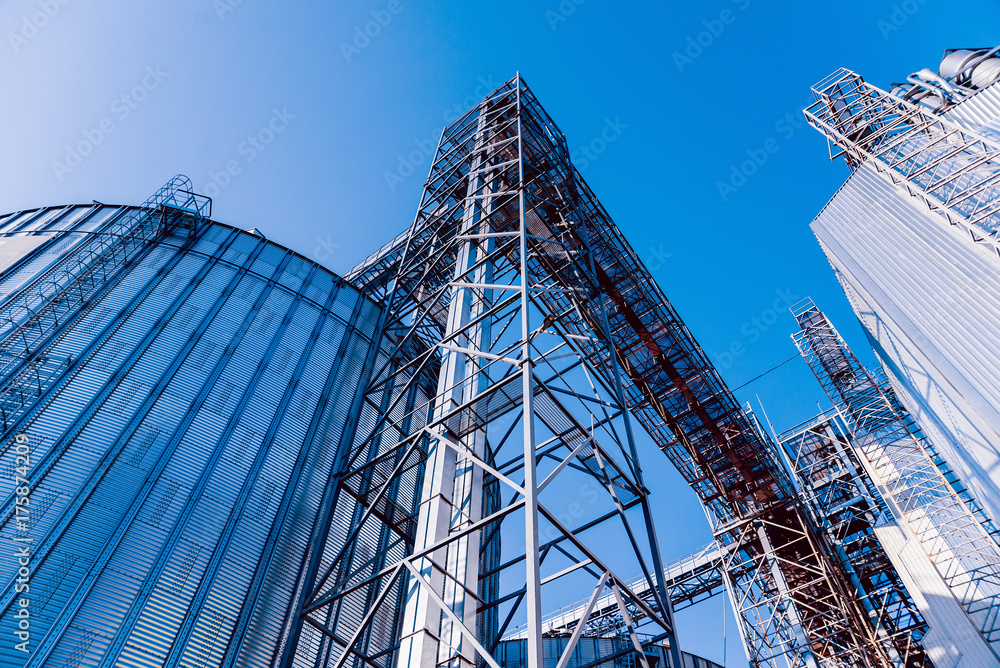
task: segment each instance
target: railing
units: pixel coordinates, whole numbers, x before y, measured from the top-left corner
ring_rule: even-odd
[[[817,101],[804,111],[807,121],[825,135],[831,144],[831,159],[843,155],[852,169],[868,162],[949,224],[964,230],[974,242],[988,245],[1000,255],[1000,148],[994,140],[959,125],[919,105],[905,101],[864,82],[861,76],[842,68],[812,88]]]
[[[41,396],[69,361],[59,363],[38,353],[47,347],[46,342],[86,308],[92,297],[116,279],[126,265],[157,239],[182,228],[192,237],[211,211],[211,199],[190,192],[191,181],[179,174],[162,187],[140,207],[131,210],[46,272],[34,280],[28,288],[0,307],[0,413],[5,431],[30,399]]]

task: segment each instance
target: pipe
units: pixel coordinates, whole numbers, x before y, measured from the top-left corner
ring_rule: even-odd
[[[912,75],[919,77],[925,81],[938,84],[941,88],[949,93],[955,93],[956,89],[947,80],[928,68],[924,68]]]

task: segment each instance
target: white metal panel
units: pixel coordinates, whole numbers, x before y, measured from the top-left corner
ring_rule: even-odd
[[[41,235],[37,236],[16,236],[0,238],[0,273],[5,271],[21,259],[50,239],[52,235]]]
[[[972,130],[978,130],[995,138],[1000,138],[1000,80],[977,93],[946,112],[945,117],[957,122]]]
[[[955,668],[981,668],[998,664],[996,658],[982,640],[965,613],[933,566],[923,553],[920,544],[894,523],[875,528],[877,537],[897,568],[898,572],[928,623],[930,630],[923,640],[923,644],[935,666]]]
[[[860,167],[811,225],[853,303],[854,308],[890,372],[900,382],[903,399],[942,454],[974,492],[993,518],[1000,517],[1000,298],[1000,260],[894,187],[869,165]]]

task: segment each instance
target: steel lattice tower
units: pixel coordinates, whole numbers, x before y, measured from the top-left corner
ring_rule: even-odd
[[[673,621],[632,430],[641,424],[685,477],[705,506],[722,552],[725,575],[751,662],[760,666],[892,666],[893,642],[881,636],[852,592],[846,572],[811,522],[770,444],[739,405],[572,163],[563,136],[519,76],[515,77],[444,131],[415,220],[410,229],[376,252],[347,276],[386,307],[378,327],[394,348],[367,359],[368,385],[348,431],[356,435],[328,494],[326,530],[315,545],[298,621],[338,668],[344,665],[497,665],[491,653],[515,617],[527,622],[528,666],[541,667],[541,612],[547,586],[564,578],[585,578],[593,592],[584,619],[608,589],[618,608],[617,621],[600,629],[632,640],[625,654],[644,645],[634,630],[640,622],[656,628],[649,643],[672,638]],[[606,491],[606,510],[573,527],[562,523],[546,506],[546,489],[569,474],[593,479]],[[645,598],[629,589],[610,559],[587,535],[613,523],[623,534],[612,555],[626,545],[635,569],[647,574]],[[500,525],[524,529],[524,551],[499,546]],[[354,555],[352,547],[360,535],[379,536],[379,554]],[[589,625],[578,624],[559,664],[565,666],[574,644]],[[284,665],[293,665],[294,635],[286,648]],[[555,528],[555,539],[541,540],[541,526]]]
[[[855,452],[855,434],[848,428],[842,415],[835,409],[819,416],[795,429],[778,436],[781,453],[816,526],[820,529],[849,576],[852,596],[859,601],[888,648],[895,665],[916,668],[929,668],[933,666],[922,643],[927,630],[927,625],[881,542],[879,528],[892,521],[892,513]]]
[[[617,520],[642,572],[663,573],[620,374],[606,342],[612,337],[584,231],[563,215],[575,213],[565,199],[576,191],[563,140],[519,79],[496,92],[445,132],[416,220],[408,233],[350,276],[387,305],[379,329],[396,344],[396,352],[373,363],[365,400],[376,409],[373,424],[362,426],[341,478],[347,482],[379,460],[394,464],[373,483],[369,505],[351,533],[360,533],[371,518],[384,521],[377,504],[399,494],[389,491],[406,468],[421,469],[420,497],[398,538],[409,548],[403,556],[388,559],[370,577],[375,596],[337,663],[342,665],[370,642],[370,624],[385,608],[389,617],[401,620],[399,661],[406,665],[474,665],[478,658],[497,668],[492,653],[500,636],[516,614],[524,614],[531,630],[529,666],[541,666],[542,586],[582,571],[593,577],[594,599],[607,588],[616,595],[633,652],[642,650],[630,617],[630,606],[659,626],[652,643],[674,636],[669,602],[659,592],[651,606],[630,591],[601,553],[581,535],[598,525]],[[580,527],[565,526],[540,498],[544,490],[572,472],[596,480],[608,493],[607,511]],[[343,554],[324,565],[306,609],[306,620],[320,626],[317,612],[339,605],[353,591],[350,576],[335,576]],[[516,516],[524,528],[525,553],[501,563],[498,527]],[[407,390],[385,391],[418,382],[432,368],[437,382],[425,405],[398,410]],[[538,528],[544,520],[559,536],[542,544]],[[502,625],[493,610],[513,599]],[[506,576],[521,582],[512,592],[499,589]],[[594,374],[595,361],[611,374]],[[541,570],[553,562],[560,564],[554,573]],[[665,592],[661,579],[653,588]]]
[[[809,300],[796,306],[793,312],[802,330],[793,338],[830,398],[840,409],[852,428],[868,469],[885,491],[887,500],[921,546],[976,630],[997,656],[1000,645],[1000,550],[991,531],[995,531],[977,503],[963,489],[957,489],[939,465],[933,448],[916,424],[895,399],[891,391],[875,380],[856,358],[822,312]]]

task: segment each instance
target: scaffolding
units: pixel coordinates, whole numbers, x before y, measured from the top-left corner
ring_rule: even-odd
[[[794,336],[795,343],[829,396],[847,421],[855,437],[856,448],[875,482],[881,487],[895,514],[918,541],[976,630],[996,656],[1000,651],[1000,550],[991,533],[993,529],[979,506],[972,502],[967,491],[938,466],[939,458],[910,416],[903,410],[887,388],[876,381],[860,363],[827,319],[809,299],[791,308],[801,331]]]
[[[867,162],[949,225],[962,229],[973,242],[983,244],[1000,254],[1000,147],[995,139],[965,127],[921,105],[901,99],[865,82],[860,76],[846,69],[840,69],[811,88],[817,101],[804,110],[807,121],[828,138],[831,159],[843,155],[852,170]]]

